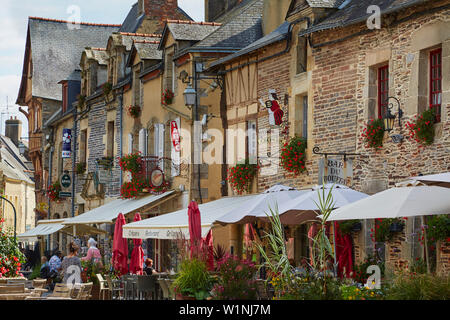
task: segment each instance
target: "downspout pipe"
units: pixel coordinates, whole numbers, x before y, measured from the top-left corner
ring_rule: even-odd
[[[199,121],[199,100],[200,98],[198,92],[198,83],[197,64],[197,60],[194,59],[194,87],[196,98],[195,96],[194,115],[194,134],[195,132],[195,123]],[[201,186],[201,176],[200,172],[201,168],[201,163],[197,164],[197,171],[198,169],[197,176],[198,174],[197,180],[197,184],[199,196],[199,201],[201,205],[203,203],[202,199]],[[194,163],[195,161],[195,148],[196,140],[195,142],[196,137],[194,137]],[[199,152],[201,153],[202,152],[201,147],[201,140],[200,143],[200,148]]]
[[[74,108],[73,115],[74,120],[73,123],[73,138],[72,140],[73,144],[72,165],[72,199],[71,214],[73,218],[75,215],[75,194],[76,190],[75,186],[76,178],[75,170],[76,166],[75,165],[76,161],[77,145],[77,120],[78,122],[77,115],[77,110],[78,109]]]
[[[54,149],[53,145],[51,145],[49,151],[49,172],[47,184],[47,191],[50,186],[52,182],[52,160]],[[48,202],[48,212],[47,219],[50,220],[51,212],[51,202],[49,197]],[[50,235],[47,235],[47,250],[50,250]],[[52,127],[50,135],[52,138],[53,140],[53,129]]]
[[[119,123],[120,121],[119,128],[120,132],[119,133],[119,154],[121,159],[123,156],[123,86],[122,88],[119,95]],[[124,184],[123,183],[123,176],[122,172],[120,172],[119,179],[120,185]]]

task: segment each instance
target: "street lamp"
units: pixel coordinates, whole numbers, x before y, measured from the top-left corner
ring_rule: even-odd
[[[400,107],[400,103],[398,99],[394,97],[389,97],[386,99],[386,103],[388,104],[386,108],[386,112],[383,118],[384,123],[385,131],[389,132],[393,130],[395,122],[396,116],[391,113],[391,109],[393,108],[393,104],[388,102],[390,99],[394,99],[397,103],[398,109],[398,115],[399,125],[401,129],[401,123],[400,121],[403,115],[403,111]]]
[[[0,198],[8,202],[12,206],[14,214],[14,238],[16,241],[16,228],[17,216],[15,207],[12,202],[7,199],[6,197],[0,196]]]
[[[195,105],[196,101],[196,92],[192,87],[190,83],[187,88],[185,90],[183,94],[184,96],[184,101],[186,106],[191,107]]]

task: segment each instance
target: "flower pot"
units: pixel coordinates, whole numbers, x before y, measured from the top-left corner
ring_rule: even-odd
[[[401,223],[395,222],[391,224],[389,230],[391,232],[399,232],[403,231],[404,225]]]
[[[176,294],[176,300],[196,300],[196,298],[194,297],[185,296],[181,294]]]

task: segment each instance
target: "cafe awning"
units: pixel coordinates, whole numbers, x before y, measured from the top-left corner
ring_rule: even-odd
[[[189,239],[188,207],[180,210],[155,217],[127,224],[123,226],[123,238],[145,239],[149,238],[160,239],[178,239],[182,234],[185,239]],[[248,196],[226,197],[203,204],[198,205],[201,216],[202,237],[205,237],[211,228],[214,221],[219,217],[232,210],[237,210],[247,201],[255,195]]]
[[[66,219],[57,219],[55,220],[42,220],[38,221],[38,225],[36,227],[17,236],[18,241],[23,242],[33,242],[37,241],[39,236],[44,236],[52,234],[59,231],[65,227],[62,223]]]
[[[177,195],[177,192],[173,191],[168,191],[159,195],[151,195],[136,199],[120,199],[114,200],[106,204],[72,218],[62,224],[66,225],[98,224],[112,224],[119,214],[121,212],[124,216],[127,214],[151,205],[157,205]]]
[[[17,236],[19,242],[34,242],[38,241],[38,236],[46,236],[57,232],[61,232],[69,234],[73,234],[73,230],[70,225],[62,224],[71,220],[71,217],[66,219],[42,220],[38,220],[38,224],[35,228]],[[77,235],[91,235],[102,234],[106,233],[106,231],[93,227],[85,225],[77,226]]]

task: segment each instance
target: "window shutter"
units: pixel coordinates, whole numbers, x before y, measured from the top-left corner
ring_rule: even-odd
[[[164,138],[165,128],[164,124],[158,124],[159,126],[159,134],[158,141],[159,139],[158,146],[159,146],[158,153],[158,157],[161,158],[160,163],[159,161],[160,167],[164,172],[164,160],[161,159],[164,157]]]
[[[139,132],[139,152],[141,152],[143,156],[146,156],[147,154],[147,130],[143,128]]]
[[[131,154],[133,151],[133,136],[130,132],[128,135],[128,154]]]
[[[307,128],[308,118],[308,96],[304,96],[303,99],[303,118],[302,133],[302,137],[306,139],[307,139],[307,132],[308,126]]]
[[[256,121],[249,121],[248,124],[248,153],[251,163],[255,163],[257,159],[257,147],[256,126]]]

